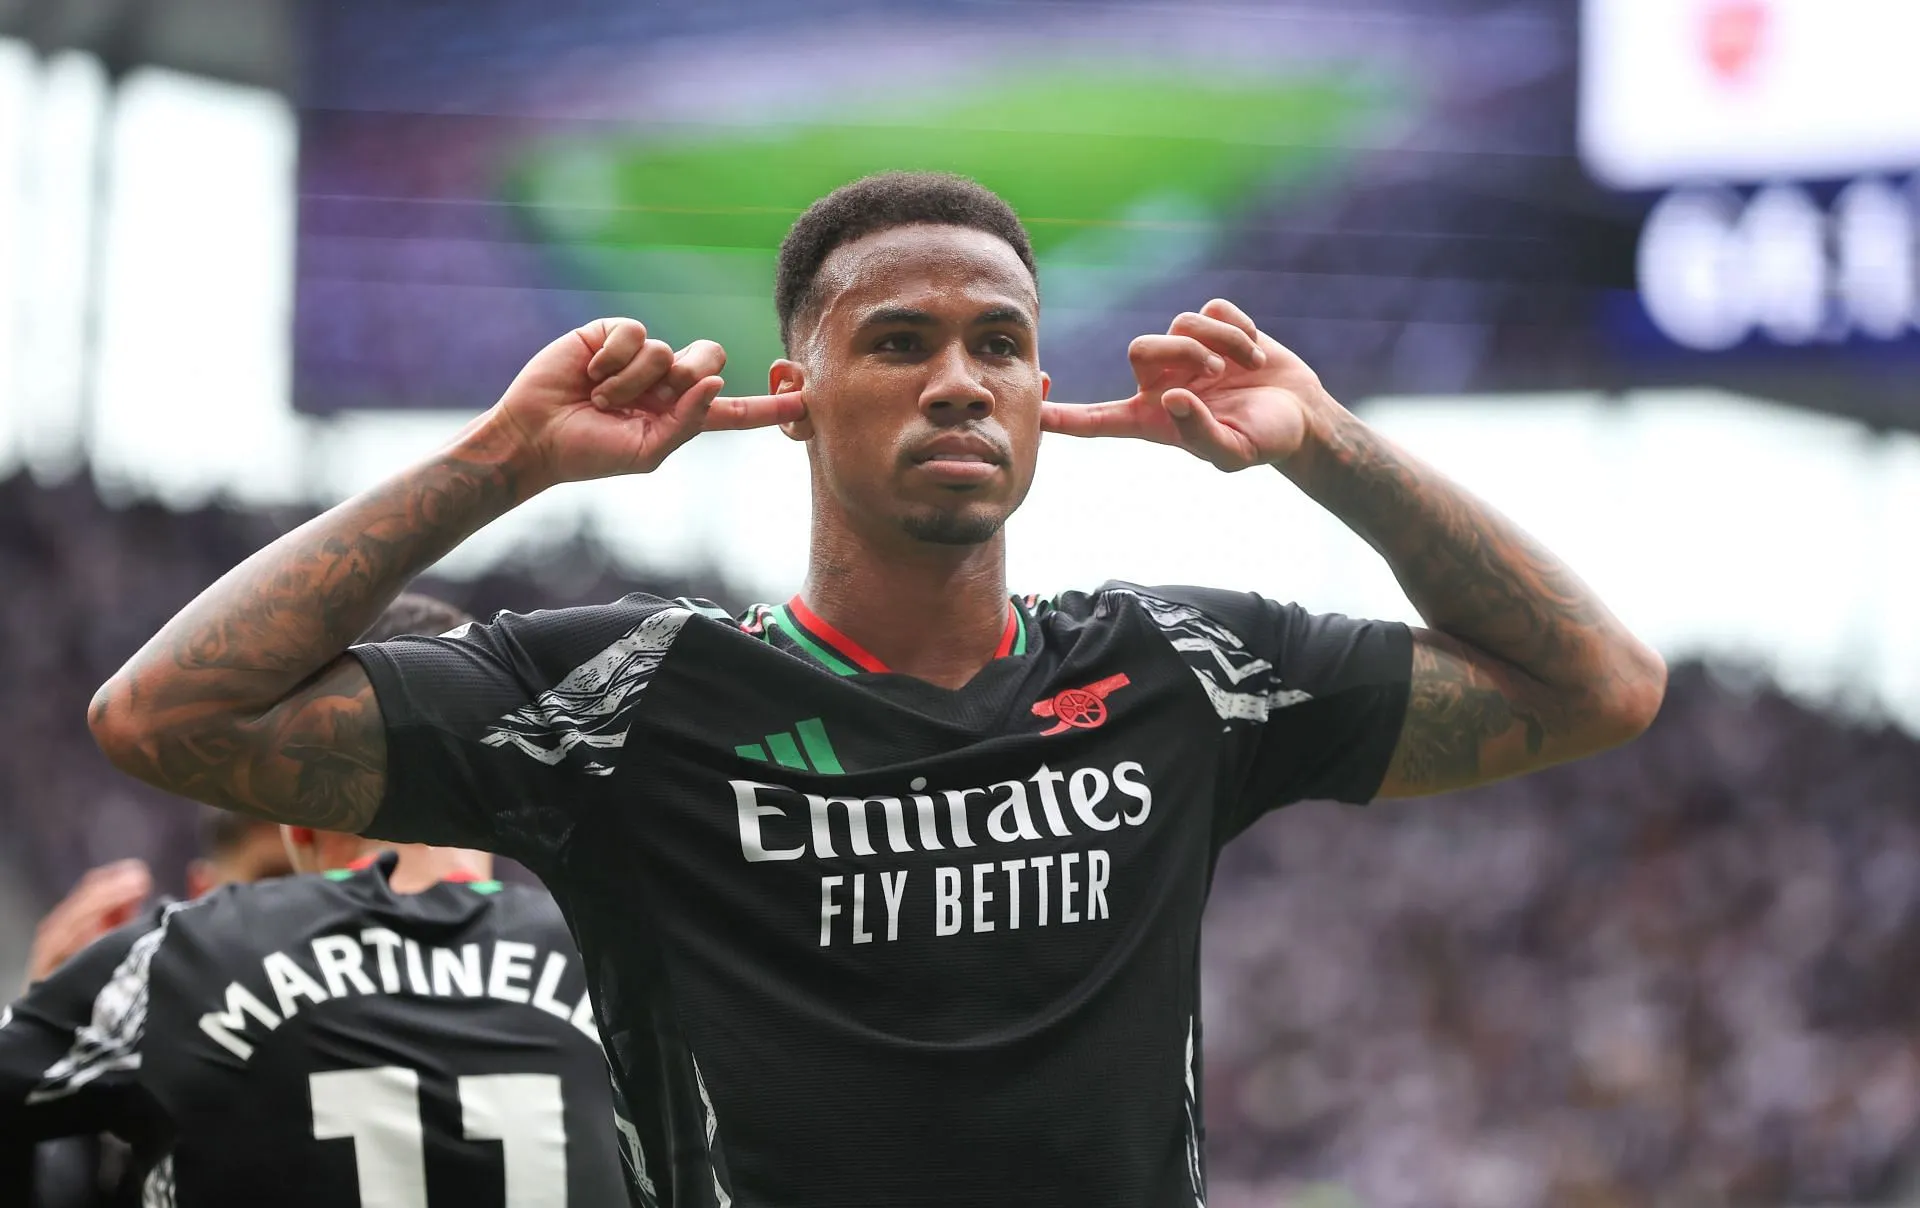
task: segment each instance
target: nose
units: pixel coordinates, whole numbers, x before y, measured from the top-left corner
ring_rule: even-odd
[[[980,420],[992,414],[995,406],[994,396],[979,376],[963,342],[953,341],[943,346],[942,350],[929,364],[930,372],[923,389],[920,401],[921,411],[936,424],[948,425]]]

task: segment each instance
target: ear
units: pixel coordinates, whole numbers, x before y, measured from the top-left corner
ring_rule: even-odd
[[[777,395],[802,390],[805,385],[806,372],[804,366],[794,361],[783,358],[773,362],[769,372],[769,392]],[[810,415],[804,415],[799,419],[781,424],[780,428],[790,439],[803,442],[811,439],[815,433]]]
[[[1049,397],[1050,391],[1051,379],[1049,374],[1043,370],[1040,375],[1041,381],[1041,395],[1042,401],[1046,401]]]

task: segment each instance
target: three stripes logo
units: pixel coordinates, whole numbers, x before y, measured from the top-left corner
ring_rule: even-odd
[[[744,744],[735,747],[735,753],[744,758],[760,762],[771,762],[796,771],[810,771],[825,775],[842,775],[844,770],[819,718],[798,721],[790,732],[779,732],[765,736],[764,744]]]

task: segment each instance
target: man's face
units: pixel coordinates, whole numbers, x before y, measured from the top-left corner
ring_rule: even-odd
[[[802,329],[798,355],[808,399],[808,417],[789,427],[789,434],[809,440],[818,504],[830,499],[847,522],[869,531],[899,533],[927,543],[966,545],[989,540],[1026,495],[1032,478],[1040,433],[1040,409],[1049,384],[1037,361],[1037,297],[1032,277],[1006,242],[981,230],[917,224],[878,232],[837,248],[822,265],[816,286],[823,300],[815,323]],[[788,362],[775,368],[774,388],[795,380]]]

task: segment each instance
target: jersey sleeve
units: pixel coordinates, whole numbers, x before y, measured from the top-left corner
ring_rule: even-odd
[[[148,979],[154,955],[166,932],[162,922],[170,906],[100,938],[0,1013],[0,1136],[19,1141],[109,1131],[131,1136],[134,1121],[154,1107],[139,1082],[147,1012]]]
[[[1379,791],[1404,722],[1411,676],[1412,636],[1406,624],[1315,613],[1254,594],[1179,587],[1146,589],[1163,604],[1158,619],[1187,658],[1223,725],[1227,761],[1220,830],[1224,841],[1272,809],[1307,798],[1366,803]]]
[[[409,636],[351,648],[374,686],[387,730],[386,796],[366,834],[385,840],[483,848],[513,856],[536,867],[564,843],[578,807],[597,794],[618,766],[648,684],[692,610],[685,605],[636,594],[611,605],[498,616],[489,623],[471,623],[440,637]]]

